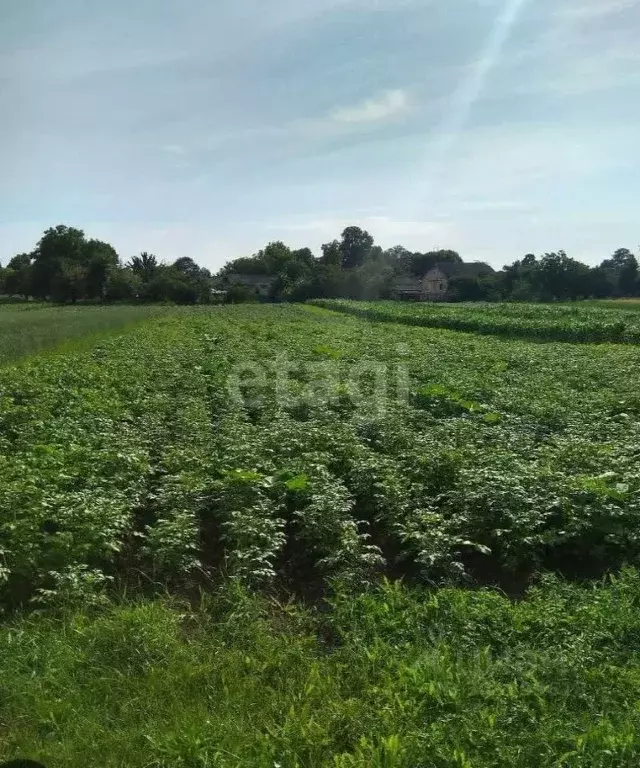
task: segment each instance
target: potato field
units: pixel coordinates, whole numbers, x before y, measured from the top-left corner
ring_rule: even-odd
[[[324,299],[315,301],[317,305],[370,320],[386,321],[421,327],[444,328],[461,331],[545,341],[553,340],[590,343],[609,342],[640,343],[640,304],[632,301],[579,302],[548,304],[500,303],[466,303],[462,304],[398,302],[387,301],[363,302]]]
[[[84,343],[0,366],[0,649],[0,756],[33,755],[57,765],[224,766],[394,766],[632,766],[640,756],[640,575],[640,394],[638,386],[640,324],[634,312],[594,307],[444,306],[337,302],[324,305],[253,305],[165,310],[131,325],[112,328]]]

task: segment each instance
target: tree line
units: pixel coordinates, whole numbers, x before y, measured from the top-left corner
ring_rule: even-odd
[[[269,277],[269,293],[261,298],[276,301],[302,301],[313,298],[333,298],[374,299],[391,297],[395,280],[402,277],[422,278],[434,265],[443,263],[464,264],[461,256],[454,250],[411,251],[401,246],[382,249],[368,232],[356,226],[347,227],[339,238],[323,245],[318,257],[309,248],[291,249],[282,242],[272,242],[253,256],[240,258],[227,263],[215,276],[188,257],[179,258],[171,264],[160,262],[153,254],[142,253],[123,263],[111,244],[86,237],[82,230],[61,225],[46,230],[33,252],[15,255],[3,269],[0,265],[0,293],[55,302],[99,301],[108,302],[121,301],[172,302],[184,304],[210,302],[217,288],[228,302],[258,300],[255,290],[237,281],[238,274]],[[496,272],[486,264],[474,264],[473,274],[462,270],[450,280],[451,299],[459,301],[547,301],[640,296],[640,278],[637,259],[629,249],[621,248],[594,268],[572,258],[562,250],[538,256],[529,254]]]
[[[200,267],[190,258],[183,257],[170,264],[161,263],[155,255],[144,252],[123,264],[116,251],[110,244],[86,237],[82,230],[61,225],[46,230],[33,252],[15,255],[3,269],[0,265],[0,294],[65,303],[74,303],[78,301],[125,302],[135,301],[152,302],[168,301],[186,304],[210,301],[212,277],[208,270]]]
[[[399,245],[385,250],[375,244],[371,234],[353,225],[345,229],[340,239],[324,244],[319,259],[307,248],[292,250],[281,242],[273,242],[250,258],[241,258],[227,264],[216,277],[218,285],[228,290],[229,301],[256,299],[250,288],[232,284],[232,276],[239,274],[262,274],[272,278],[270,299],[300,301],[315,298],[383,299],[392,297],[394,281],[402,277],[422,278],[437,264],[449,262],[462,265],[464,260],[454,250],[411,251]],[[640,279],[637,259],[629,249],[621,248],[597,266],[591,267],[570,257],[562,250],[538,256],[529,254],[497,271],[483,263],[474,263],[475,269],[454,271],[449,283],[451,299],[455,301],[545,301],[634,296],[640,295]]]

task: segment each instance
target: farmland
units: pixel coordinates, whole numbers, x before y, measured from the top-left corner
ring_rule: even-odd
[[[388,301],[364,302],[322,299],[313,303],[319,306],[371,320],[397,323],[421,327],[442,328],[482,334],[524,338],[544,341],[551,340],[594,343],[605,342],[640,343],[640,316],[637,302],[629,301],[582,302],[549,304],[491,303],[440,304],[436,303],[403,303]]]
[[[0,368],[0,604],[6,616],[1,639],[0,754],[30,753],[62,765],[380,766],[631,765],[638,760],[638,698],[640,511],[640,402],[636,381],[640,351],[633,343],[559,343],[534,343],[517,337],[528,314],[497,306],[490,322],[511,323],[515,332],[480,335],[401,322],[374,322],[316,307],[248,305],[170,310],[81,342]],[[616,310],[585,307],[582,315],[555,306],[541,309],[554,328],[607,329]],[[378,321],[432,308],[376,304]],[[631,313],[620,340],[630,339]],[[472,321],[487,308],[470,307]]]
[[[139,320],[143,320],[163,311],[160,307],[147,305],[110,307],[92,306],[59,306],[53,307],[38,303],[17,303],[0,306],[0,365],[74,340],[120,328]]]

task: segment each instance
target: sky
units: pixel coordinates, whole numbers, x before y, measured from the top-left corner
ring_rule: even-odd
[[[457,249],[466,261],[483,260],[497,267],[528,254],[565,249],[569,255],[593,265],[623,246],[638,252],[640,197],[640,0],[109,0],[0,0],[0,264],[18,252],[32,250],[45,228],[62,222],[113,244],[123,260],[145,249],[168,261],[185,255],[214,270],[230,259],[251,254],[275,239],[316,251],[352,223],[368,229],[383,248],[401,244],[412,250]]]

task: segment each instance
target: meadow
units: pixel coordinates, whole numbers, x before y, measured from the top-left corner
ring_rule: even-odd
[[[0,757],[23,755],[44,759],[48,765],[241,766],[600,766],[637,765],[639,753],[640,558],[640,403],[636,383],[640,349],[632,343],[532,343],[519,337],[521,317],[502,307],[501,322],[514,321],[514,336],[469,333],[360,318],[314,306],[242,306],[173,309],[2,367],[0,375],[0,600],[5,622],[0,630]],[[585,306],[587,316],[611,311]]]
[[[19,359],[27,355],[53,348],[76,339],[85,339],[93,334],[97,334],[124,327],[136,321],[151,317],[162,311],[161,307],[149,305],[125,305],[112,307],[96,306],[52,306],[34,302],[0,304],[0,365]]]

